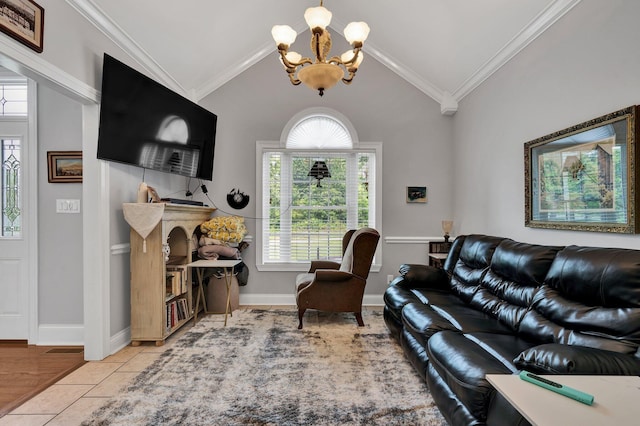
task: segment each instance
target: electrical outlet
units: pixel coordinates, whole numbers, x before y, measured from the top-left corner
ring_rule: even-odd
[[[391,283],[391,282],[394,278],[394,276],[392,275],[387,275],[387,284]]]

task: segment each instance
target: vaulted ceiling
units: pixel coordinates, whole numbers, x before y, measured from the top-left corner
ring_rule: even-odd
[[[334,40],[342,35],[342,30],[350,21],[366,21],[372,29],[363,49],[367,57],[376,59],[440,104],[443,114],[455,114],[458,102],[576,5],[580,0],[326,0],[323,5],[334,14],[330,29]],[[273,24],[289,24],[299,33],[294,49],[308,56],[308,36],[300,33],[307,30],[303,15],[306,8],[319,5],[319,0],[227,1],[199,0],[66,0],[77,10],[123,49],[155,78],[171,88],[197,101],[206,96],[267,55],[277,55],[270,31]],[[366,72],[366,58],[359,73]]]

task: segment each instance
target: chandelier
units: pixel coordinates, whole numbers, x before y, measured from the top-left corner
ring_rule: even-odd
[[[272,35],[276,43],[281,60],[292,84],[297,85],[302,83],[311,88],[319,91],[319,95],[323,96],[325,90],[331,88],[341,79],[346,85],[351,83],[359,66],[363,59],[362,46],[370,31],[369,26],[363,22],[352,22],[345,27],[344,32],[345,39],[350,43],[353,49],[345,52],[340,57],[336,56],[327,59],[331,46],[331,37],[327,29],[331,21],[332,13],[323,6],[322,0],[319,7],[311,7],[306,10],[304,17],[312,33],[311,48],[315,57],[315,61],[307,57],[303,57],[297,52],[289,51],[289,47],[294,43],[297,36],[296,30],[287,25],[275,25],[272,29]],[[345,71],[349,73],[345,78]]]

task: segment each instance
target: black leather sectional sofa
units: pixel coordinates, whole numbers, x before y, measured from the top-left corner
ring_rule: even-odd
[[[443,269],[413,264],[400,266],[400,276],[393,280],[384,295],[385,305],[384,316],[387,326],[420,376],[426,380],[430,391],[444,417],[453,425],[503,424],[508,426],[528,423],[486,380],[485,374],[516,374],[522,370],[543,374],[567,374],[640,375],[640,250],[570,246],[564,247],[527,244],[504,238],[482,235],[466,235],[455,239]]]

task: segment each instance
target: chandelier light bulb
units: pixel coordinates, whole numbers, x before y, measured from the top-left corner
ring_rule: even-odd
[[[353,44],[357,42],[362,43],[366,40],[369,34],[370,30],[369,26],[364,22],[351,22],[345,27],[344,32],[345,39],[351,44]]]
[[[330,24],[332,16],[331,12],[322,6],[309,8],[305,11],[304,17],[310,29],[312,30],[319,27],[323,30]]]
[[[273,25],[271,33],[274,40],[278,46],[282,44],[287,46],[291,46],[295,41],[297,36],[297,32],[287,25]]]

